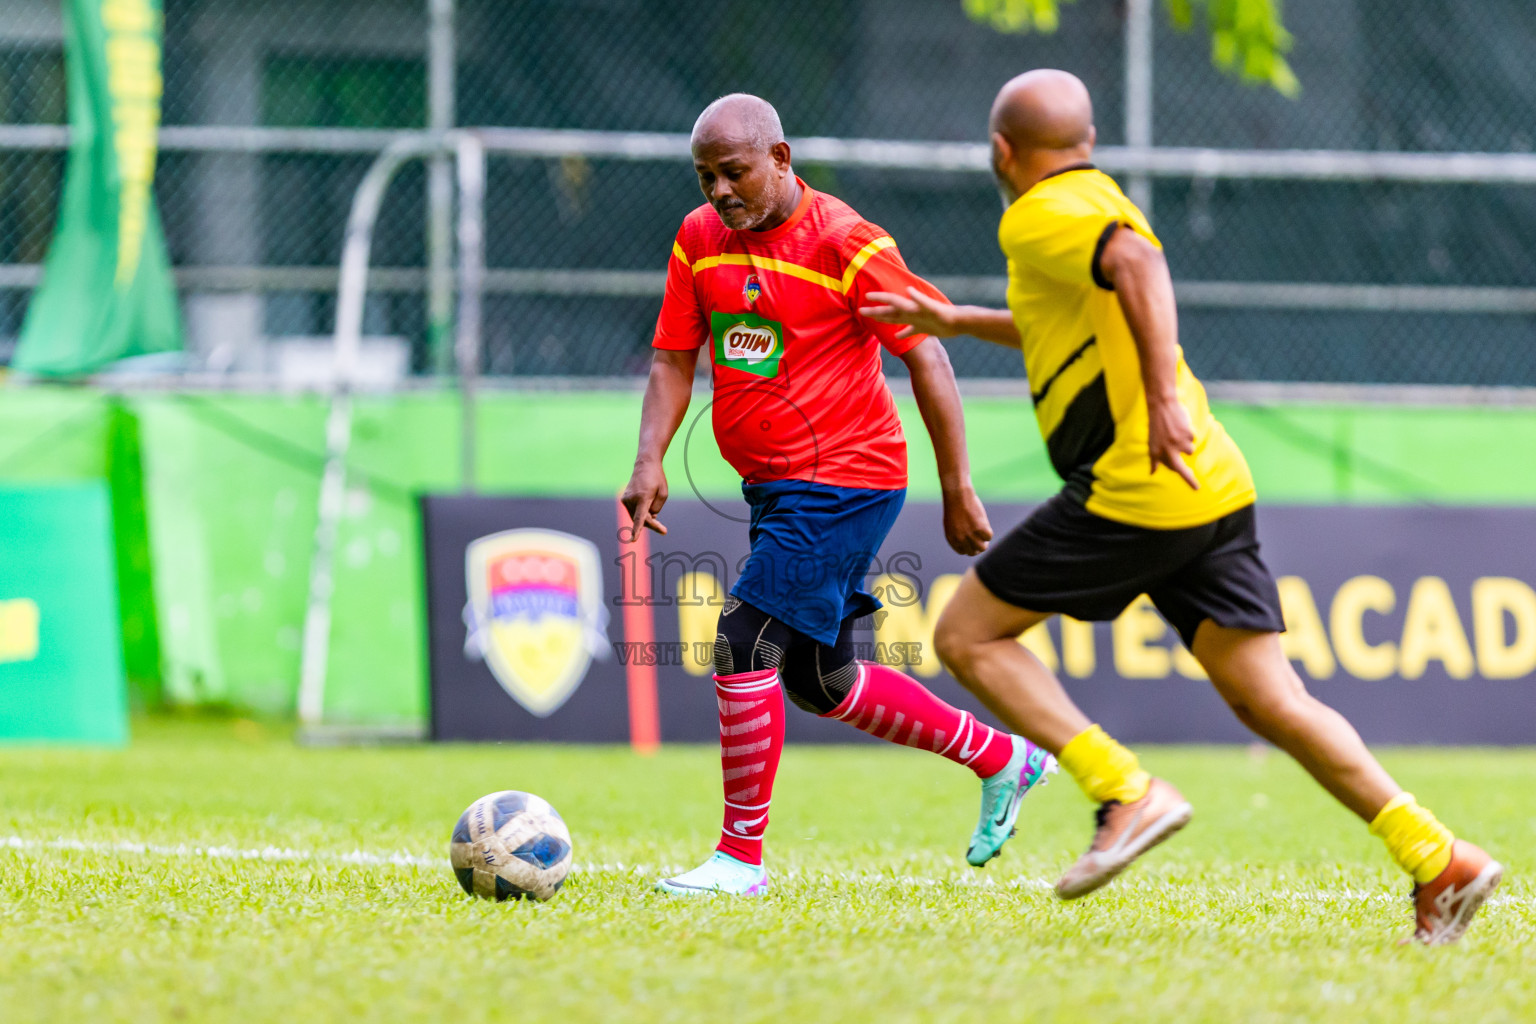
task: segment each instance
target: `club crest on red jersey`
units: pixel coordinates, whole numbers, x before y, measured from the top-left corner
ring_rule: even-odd
[[[743,286],[743,298],[749,306],[754,305],[762,293],[762,285],[756,274],[749,274]]]

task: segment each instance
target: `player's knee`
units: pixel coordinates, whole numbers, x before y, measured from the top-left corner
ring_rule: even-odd
[[[731,596],[723,607],[718,623],[713,655],[716,675],[727,676],[747,672],[778,668],[782,661],[787,639],[788,628],[766,613]]]
[[[1304,690],[1281,687],[1263,693],[1229,694],[1226,699],[1237,717],[1249,728],[1267,738],[1292,735],[1303,731],[1313,716],[1315,701]]]
[[[714,643],[713,656],[714,673],[719,676],[729,676],[735,674],[735,653],[731,648],[730,638],[723,632],[718,632]]]
[[[781,677],[783,688],[790,701],[802,710],[822,717],[835,709],[840,702],[825,691],[815,672],[804,667],[798,666],[785,670]]]
[[[967,675],[966,671],[975,656],[972,642],[963,632],[952,618],[942,614],[935,628],[934,639],[935,652],[941,662],[950,672],[963,681]]]
[[[1230,709],[1242,724],[1251,731],[1262,736],[1266,734],[1267,730],[1263,721],[1260,717],[1254,714],[1250,705],[1247,701],[1229,695],[1226,700]]]
[[[762,640],[756,636],[748,637],[732,636],[729,632],[722,630],[716,636],[713,655],[714,670],[717,675],[724,676],[779,668],[783,653],[779,646]]]
[[[859,666],[851,651],[843,646],[833,647],[820,645],[809,658],[795,658],[787,660],[781,674],[782,683],[787,696],[798,708],[824,717],[837,709],[848,697],[858,676]]]

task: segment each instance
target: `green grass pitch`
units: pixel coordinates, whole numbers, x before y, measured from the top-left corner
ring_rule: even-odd
[[[1058,903],[1047,886],[1087,841],[1092,809],[1063,777],[1025,801],[1018,839],[984,872],[963,864],[977,788],[966,771],[899,748],[789,749],[778,781],[768,848],[775,889],[764,900],[677,902],[648,891],[657,868],[691,866],[709,850],[719,821],[715,752],[678,746],[646,760],[624,750],[538,746],[299,750],[282,731],[245,722],[140,720],[127,751],[0,750],[0,1019],[7,1021],[445,1021],[876,1021],[1512,1021],[1536,1018],[1536,752],[1396,750],[1387,765],[1453,827],[1505,861],[1507,882],[1460,946],[1434,950],[1394,945],[1408,924],[1407,886],[1376,841],[1282,756],[1241,749],[1148,748],[1145,763],[1178,783],[1196,806],[1194,824],[1107,889],[1076,904]],[[572,827],[578,871],[550,905],[492,904],[465,897],[447,867],[446,842],[457,815],[473,798],[501,787],[533,790],[554,802]]]

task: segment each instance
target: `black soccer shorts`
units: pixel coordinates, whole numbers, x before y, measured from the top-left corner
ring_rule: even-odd
[[[1085,621],[1113,620],[1138,596],[1144,592],[1189,647],[1200,623],[1208,618],[1221,627],[1282,633],[1284,625],[1276,584],[1260,556],[1252,504],[1203,526],[1165,531],[1123,524],[1093,514],[1072,499],[1058,493],[979,557],[974,567],[981,582],[999,599],[1026,610],[1064,614]]]

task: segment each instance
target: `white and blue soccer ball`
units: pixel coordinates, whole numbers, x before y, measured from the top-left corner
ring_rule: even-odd
[[[535,795],[518,791],[501,791],[479,798],[465,810],[456,824],[450,843],[450,861],[460,884],[468,894],[499,902],[510,899],[549,900],[559,891],[572,865],[572,840],[562,817],[548,802]]]

